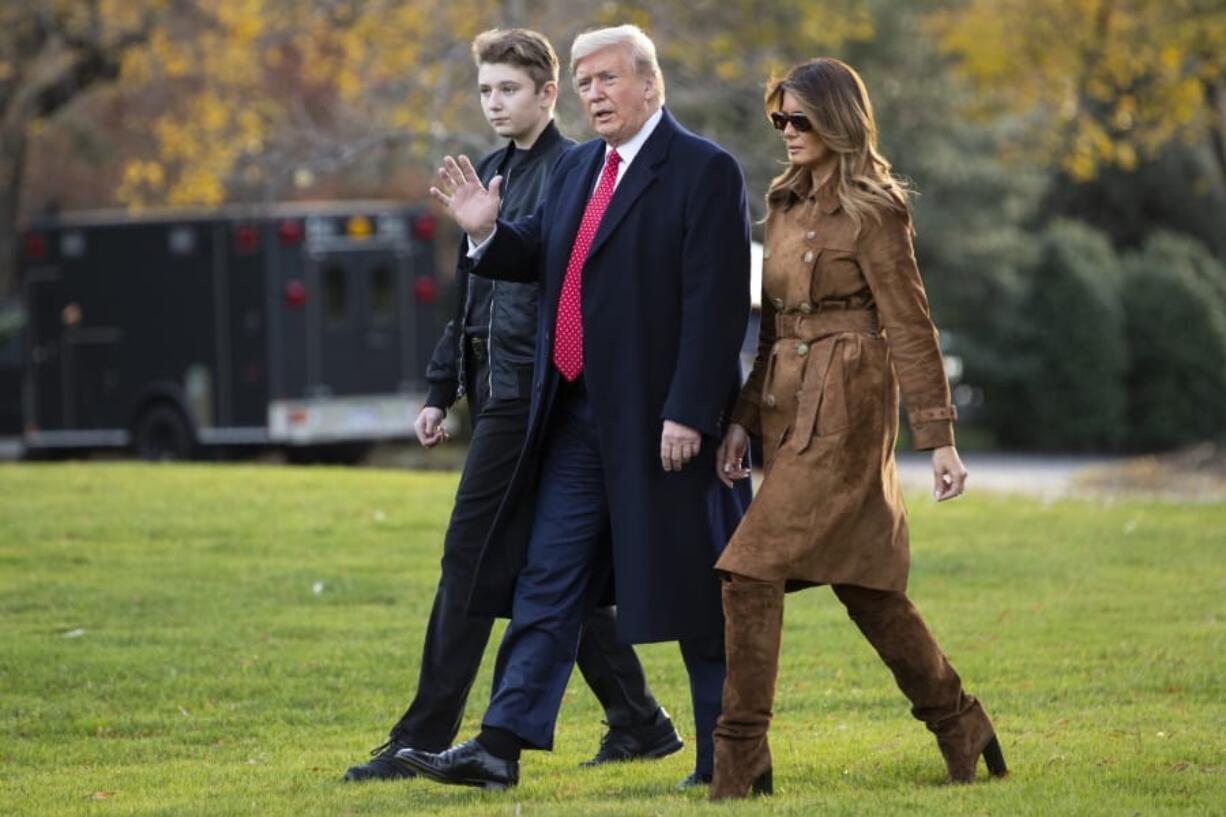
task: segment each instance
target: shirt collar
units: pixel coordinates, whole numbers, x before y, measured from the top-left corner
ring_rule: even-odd
[[[620,164],[621,168],[627,168],[636,156],[661,120],[663,115],[663,106],[652,114],[636,134],[624,143],[616,148],[621,160]],[[606,144],[605,155],[606,162],[611,148]]]
[[[816,204],[824,214],[832,214],[841,208],[841,202],[837,194],[837,186],[833,177],[817,191],[811,190],[812,180],[808,173],[803,173],[791,184],[791,190],[794,200],[811,202]]]
[[[826,214],[832,214],[841,208],[841,202],[837,194],[837,188],[833,180],[824,185],[816,193],[814,197],[820,209]]]

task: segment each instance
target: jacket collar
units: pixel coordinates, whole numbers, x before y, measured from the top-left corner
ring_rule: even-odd
[[[528,151],[524,161],[532,161],[547,153],[564,138],[557,126],[555,120],[551,118],[548,124]]]
[[[794,201],[803,201],[815,204],[824,214],[832,214],[841,209],[841,203],[837,195],[835,181],[833,177],[816,192],[811,190],[812,178],[809,173],[803,173],[791,186],[791,191]]]
[[[832,181],[824,185],[814,194],[814,198],[822,212],[826,214],[833,214],[842,207],[836,191],[836,185]]]
[[[520,164],[528,164],[538,160],[564,139],[556,124],[555,120],[551,118],[548,124],[537,138],[532,147],[527,150]],[[502,149],[493,165],[496,169],[501,168],[516,148],[513,140],[509,140]]]

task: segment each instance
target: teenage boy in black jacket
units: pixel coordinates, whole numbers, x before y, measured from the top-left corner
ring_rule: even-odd
[[[490,635],[494,619],[466,615],[467,598],[476,562],[518,459],[527,430],[536,336],[538,285],[498,282],[467,274],[462,263],[457,268],[460,295],[456,314],[444,330],[426,373],[432,388],[414,426],[419,440],[427,449],[447,439],[442,425],[446,411],[462,393],[467,396],[474,432],[444,542],[441,575],[427,629],[416,696],[385,742],[372,752],[372,760],[348,769],[345,780],[410,778],[416,774],[393,756],[406,746],[437,753],[451,745],[460,727],[465,704]],[[562,136],[552,118],[558,90],[558,59],[546,37],[525,29],[485,31],[472,42],[483,112],[494,131],[509,142],[476,165],[484,183],[501,174],[502,217],[513,220],[532,213],[544,191],[555,159],[574,142]],[[578,654],[578,668],[604,708],[608,730],[596,755],[584,765],[637,758],[659,758],[679,750],[683,745],[667,713],[653,699],[634,649],[617,640],[613,608],[596,609],[585,626]]]

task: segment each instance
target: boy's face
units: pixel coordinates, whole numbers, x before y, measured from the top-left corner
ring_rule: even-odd
[[[550,118],[556,93],[556,83],[546,82],[538,92],[532,79],[525,69],[506,63],[482,63],[478,70],[479,91],[483,113],[494,131],[501,137],[516,139],[532,133],[542,121]]]

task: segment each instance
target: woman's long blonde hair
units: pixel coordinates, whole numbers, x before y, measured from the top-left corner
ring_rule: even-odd
[[[882,209],[894,210],[909,218],[908,183],[892,174],[890,163],[877,151],[877,128],[869,96],[862,80],[850,66],[835,58],[816,58],[795,66],[782,78],[770,82],[764,99],[767,114],[782,109],[784,92],[791,92],[813,124],[813,132],[840,158],[832,181],[839,202],[858,228],[866,215],[879,221]],[[791,165],[773,180],[766,196],[768,211],[789,207],[798,192],[807,191],[810,169],[803,166]]]

